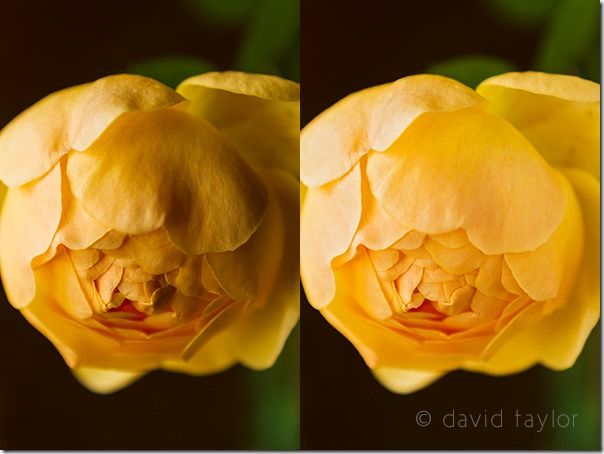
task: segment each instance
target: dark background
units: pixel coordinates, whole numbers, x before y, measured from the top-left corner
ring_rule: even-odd
[[[298,445],[298,335],[293,335],[276,366],[267,371],[253,372],[238,366],[215,376],[193,377],[159,371],[153,372],[125,390],[106,396],[99,396],[89,392],[76,381],[54,347],[8,304],[0,290],[0,449],[196,449],[295,449]],[[272,0],[252,0],[233,2],[231,10],[219,10],[225,3],[202,0],[65,1],[1,0],[0,8],[0,128],[20,112],[47,94],[65,87],[90,81],[109,74],[123,72],[156,73],[169,83],[209,68],[225,69],[246,66],[237,61],[243,42],[260,41],[262,28],[247,24],[270,23],[265,17],[260,22],[255,12],[235,14],[237,8],[264,6],[264,11],[277,8]],[[282,64],[274,50],[274,62],[256,61],[264,72],[278,72]],[[246,59],[260,52],[251,43],[245,49]],[[284,72],[286,77],[297,78],[295,74]],[[211,7],[219,9],[213,16]],[[297,28],[290,31],[298,36]]]
[[[596,328],[576,365],[569,371],[554,372],[538,366],[518,375],[501,378],[455,371],[426,389],[407,396],[390,393],[376,381],[352,345],[323,319],[306,301],[302,305],[301,393],[302,397],[302,449],[600,449],[600,331]],[[506,65],[525,71],[539,65],[552,72],[578,74],[598,80],[599,62],[571,61],[568,68],[554,68],[562,58],[548,59],[543,36],[557,36],[551,29],[558,5],[551,1],[552,10],[542,12],[542,20],[506,17],[496,1],[395,1],[303,0],[302,5],[302,72],[303,90],[302,119],[303,125],[345,95],[366,87],[392,81],[404,76],[424,72],[438,62],[465,55],[486,55],[504,59]],[[578,414],[576,428],[537,431],[513,428],[515,409],[525,413],[565,412]],[[503,429],[447,429],[438,421],[453,409],[458,413],[494,413],[503,410]],[[415,415],[420,409],[432,412],[433,423],[427,429],[416,426]],[[585,53],[599,56],[597,31]],[[598,22],[598,1],[592,0],[596,14],[591,19]],[[530,0],[523,5],[541,4],[545,10],[548,3]],[[582,19],[569,27],[588,27]]]

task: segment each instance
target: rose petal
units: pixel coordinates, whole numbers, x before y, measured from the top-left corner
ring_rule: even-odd
[[[126,75],[115,75],[103,78],[91,83],[62,90],[50,95],[25,111],[4,128],[0,134],[0,178],[9,186],[17,186],[36,179],[52,168],[61,157],[73,149],[84,150],[103,132],[106,127],[124,112],[150,110],[183,102],[183,98],[170,88],[154,80],[140,76]]]
[[[299,173],[299,119],[300,115],[299,94],[299,84],[273,76],[250,74],[228,71],[219,73],[207,73],[189,78],[179,85],[178,90],[182,95],[191,100],[190,111],[206,119],[219,129],[223,137],[241,153],[253,162],[265,167],[283,169],[297,177]]]
[[[477,108],[449,112],[427,113],[413,123],[389,151],[370,155],[367,166],[367,173],[372,191],[388,213],[402,224],[432,235],[449,232],[461,228],[465,230],[471,243],[486,254],[495,255],[507,252],[521,252],[535,249],[546,242],[561,222],[565,205],[565,192],[557,176],[530,144],[508,123]]]
[[[259,224],[266,204],[266,194],[261,182],[248,165],[234,153],[227,149],[214,129],[202,120],[175,109],[167,108],[149,112],[126,113],[116,120],[86,152],[70,155],[67,166],[67,173],[74,193],[89,213],[120,231],[135,234],[150,232],[163,226],[167,229],[174,244],[191,255],[214,251],[232,250],[246,242]],[[112,198],[119,193],[119,203]]]
[[[481,97],[469,88],[451,79],[432,75],[416,75],[400,79],[392,83],[370,88],[350,95],[326,110],[305,127],[301,134],[300,149],[301,178],[305,185],[315,187],[337,179],[347,172],[370,150],[382,151],[387,149],[416,119],[426,112],[443,111],[453,111],[475,105],[483,101]]]
[[[266,298],[265,292],[272,288],[275,282],[279,277],[279,264],[284,253],[284,241],[283,220],[281,214],[283,209],[279,204],[279,199],[274,188],[267,184],[268,194],[268,201],[265,213],[261,224],[248,241],[236,250],[227,252],[207,254],[206,259],[221,287],[234,299],[238,301],[249,301],[253,299],[263,302]],[[296,200],[291,203],[296,209],[296,214],[300,211]],[[268,173],[264,172],[263,177],[268,179]],[[293,210],[288,206],[288,212]]]
[[[345,176],[338,181],[322,187],[309,189],[302,210],[300,218],[300,253],[301,275],[309,301],[316,309],[328,305],[335,295],[335,284],[330,264],[335,257],[346,252],[358,227],[361,216],[362,205],[361,198],[361,178],[360,167],[356,166]]]
[[[553,165],[575,167],[586,170],[599,179],[600,159],[599,147],[600,129],[599,109],[600,89],[598,84],[573,76],[529,72],[505,74],[488,79],[479,85],[477,91],[490,100],[489,108],[493,112],[507,119],[523,133],[543,156]]]
[[[431,371],[410,370],[386,368],[381,368],[372,371],[377,380],[390,391],[400,394],[410,394],[428,386],[443,376],[443,373]]]
[[[579,205],[566,180],[561,177],[568,195],[567,200],[565,214],[561,224],[549,240],[534,251],[521,253],[505,253],[505,260],[520,287],[535,300],[544,301],[558,297],[565,300],[576,275],[583,249],[583,225]]]
[[[276,360],[299,317],[300,307],[299,293],[300,289],[299,278],[299,230],[298,183],[291,176],[281,172],[271,171],[267,176],[268,185],[274,189],[277,196],[280,209],[280,216],[284,231],[282,252],[279,267],[279,277],[268,290],[261,289],[260,295],[267,300],[261,304],[254,304],[258,309],[251,311],[240,318],[232,328],[233,332],[231,351],[236,352],[237,359],[246,366],[255,369],[264,369],[270,367]]]
[[[35,293],[35,282],[31,262],[37,256],[45,252],[49,247],[59,224],[62,210],[61,203],[61,179],[60,166],[56,167],[40,179],[20,187],[13,188],[8,191],[3,207],[0,222],[0,266],[5,291],[11,304],[16,308],[23,308],[31,301]]]
[[[142,377],[145,374],[137,371],[104,369],[100,369],[85,367],[81,367],[72,370],[73,374],[80,383],[89,390],[98,394],[109,394],[115,392],[128,386]]]

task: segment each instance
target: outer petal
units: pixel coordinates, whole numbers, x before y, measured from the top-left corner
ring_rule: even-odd
[[[237,72],[212,72],[190,78],[181,83],[178,89],[179,93],[192,101],[190,111],[215,124],[225,139],[251,161],[266,167],[280,168],[296,176],[299,172],[299,84],[273,76],[241,73]]]
[[[7,188],[5,185],[0,182],[0,208],[1,208],[4,201],[5,195],[6,197]]]
[[[0,177],[9,187],[20,185],[39,177],[56,164],[61,157],[73,149],[84,150],[96,139],[111,122],[121,114],[129,111],[150,110],[183,102],[182,97],[168,87],[151,79],[139,76],[123,75],[116,75],[100,79],[95,82],[62,90],[50,95],[25,111],[4,128],[0,134]]]
[[[579,204],[569,184],[564,177],[559,177],[568,194],[566,212],[562,222],[556,231],[546,243],[535,250],[530,252],[505,254],[505,260],[520,287],[535,300],[542,301],[557,299],[564,302],[568,296],[577,273],[584,247],[583,223]]]
[[[284,233],[282,237],[283,244],[278,276],[269,289],[261,289],[260,297],[265,299],[261,308],[243,315],[232,328],[234,333],[232,340],[233,349],[238,360],[249,368],[262,369],[270,367],[276,360],[299,317],[300,308],[299,258],[299,229],[298,182],[289,175],[273,171],[267,177],[269,184],[275,191],[278,201],[278,218],[275,222],[280,223]],[[271,253],[269,246],[265,253]]]
[[[530,144],[508,123],[476,108],[450,112],[430,113],[417,120],[388,152],[371,154],[368,161],[367,172],[372,192],[388,213],[402,224],[428,234],[439,234],[463,228],[472,243],[485,254],[495,255],[507,252],[521,252],[537,248],[548,240],[560,224],[566,205],[566,194],[556,174]]]
[[[600,159],[599,147],[600,129],[600,89],[598,84],[572,76],[527,72],[525,73],[508,73],[488,79],[477,88],[478,92],[491,101],[489,107],[491,111],[506,118],[524,134],[552,165],[575,167],[586,170],[599,179]]]
[[[418,75],[404,78],[390,84],[370,88],[348,96],[315,118],[302,132],[300,145],[301,178],[305,185],[313,187],[322,185],[343,175],[370,150],[382,151],[387,149],[415,119],[427,112],[438,111],[453,111],[475,105],[482,102],[482,98],[469,88],[451,79],[439,76],[427,75]]]
[[[120,370],[100,369],[81,367],[72,370],[73,374],[81,384],[91,391],[98,394],[109,394],[115,392],[128,386],[143,376],[140,372],[133,372]]]
[[[444,375],[438,372],[394,369],[383,368],[374,370],[373,372],[376,378],[388,389],[393,392],[401,394],[409,394],[419,390],[429,385]]]
[[[193,256],[206,252],[232,250],[245,243],[260,223],[266,203],[266,193],[261,181],[241,158],[226,147],[214,129],[206,122],[176,109],[168,108],[149,112],[127,113],[118,118],[85,153],[70,154],[67,166],[67,173],[73,192],[89,213],[120,231],[132,234],[149,232],[163,226],[167,229],[174,244]]]
[[[346,175],[341,179],[323,187],[309,189],[306,196],[300,219],[300,250],[301,276],[309,301],[316,308],[325,307],[333,298],[335,294],[335,283],[330,263],[333,259],[347,250],[359,223],[362,209],[361,192],[361,168],[357,165]]]
[[[229,329],[222,332],[218,333],[202,344],[201,346],[186,362],[180,359],[170,359],[163,362],[162,368],[166,370],[195,375],[206,375],[220,372],[234,365],[237,361],[229,348],[230,338],[233,334]]]
[[[600,187],[594,177],[582,171],[568,169],[565,173],[571,183],[581,205],[585,229],[585,248],[581,267],[573,291],[564,305],[536,323],[529,324],[522,330],[509,337],[507,342],[491,357],[485,362],[466,365],[468,369],[497,375],[518,372],[539,362],[553,369],[564,369],[572,366],[579,355],[589,334],[600,318]]]
[[[0,266],[4,288],[12,305],[17,308],[23,308],[31,301],[35,293],[35,281],[31,263],[34,258],[47,250],[58,227],[61,216],[61,179],[60,166],[57,165],[41,179],[17,188],[10,189],[7,194],[0,219]]]

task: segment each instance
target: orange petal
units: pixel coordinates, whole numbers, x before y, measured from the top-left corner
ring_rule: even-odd
[[[527,137],[539,152],[553,165],[574,167],[585,170],[599,179],[600,161],[600,87],[596,83],[573,76],[531,72],[509,73],[493,77],[480,84],[477,91],[490,101],[489,110],[507,119]]]
[[[70,156],[67,165],[67,173],[74,193],[89,213],[120,231],[132,234],[146,233],[164,226],[167,230],[174,244],[191,255],[216,251],[232,250],[246,242],[260,223],[266,203],[266,192],[260,180],[250,167],[235,153],[227,149],[215,130],[206,122],[176,109],[167,108],[148,112],[125,113],[118,118],[85,153],[77,153]]]
[[[367,173],[372,191],[388,213],[402,224],[432,235],[464,228],[471,243],[486,254],[495,255],[507,252],[520,252],[534,249],[545,243],[557,228],[562,218],[565,205],[565,192],[557,176],[530,144],[509,123],[475,108],[451,112],[427,113],[413,123],[389,151],[370,155],[367,166]]]
[[[27,306],[34,296],[35,292],[34,274],[31,263],[35,257],[45,252],[49,247],[59,224],[62,210],[61,203],[61,179],[60,166],[56,167],[40,179],[20,187],[13,188],[8,191],[3,207],[0,222],[0,266],[4,288],[9,300],[14,307],[21,308]]]
[[[54,166],[61,157],[73,149],[84,150],[98,137],[111,122],[125,112],[132,111],[150,110],[183,102],[183,98],[167,86],[148,78],[130,75],[115,75],[103,78],[91,83],[62,90],[46,97],[22,113],[3,129],[0,135],[0,178],[9,186],[21,185],[40,177]]]
[[[328,305],[335,295],[335,284],[330,264],[335,257],[346,252],[357,229],[361,216],[362,205],[361,198],[361,178],[360,167],[356,166],[348,174],[338,181],[320,188],[313,188],[309,189],[303,206],[300,221],[300,251],[301,277],[310,303],[317,309]]]
[[[301,135],[301,178],[305,185],[313,187],[322,185],[343,175],[353,166],[370,150],[382,151],[387,149],[418,117],[427,112],[440,111],[452,111],[468,107],[482,102],[482,98],[472,90],[456,81],[444,77],[431,75],[416,75],[400,79],[392,83],[370,88],[348,96],[325,111],[304,128]]]

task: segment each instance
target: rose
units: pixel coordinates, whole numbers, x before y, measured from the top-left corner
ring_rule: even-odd
[[[420,389],[452,369],[462,369],[496,375],[515,373],[538,363],[557,370],[572,366],[599,317],[599,85],[575,77],[526,72],[504,74],[484,81],[475,91],[443,76],[416,75],[351,95],[324,112],[304,128],[301,137],[301,179],[308,188],[301,214],[301,274],[308,301],[337,329],[351,341],[380,381],[392,391],[405,393]]]
[[[182,82],[177,92],[153,80],[138,76],[112,76],[52,94],[17,117],[0,134],[0,178],[8,187],[0,222],[0,267],[8,300],[54,344],[81,382],[95,392],[112,392],[156,367],[197,375],[218,372],[238,362],[255,369],[267,368],[274,362],[299,315],[298,230],[297,171],[299,140],[299,85],[276,77],[227,72],[202,74]]]

